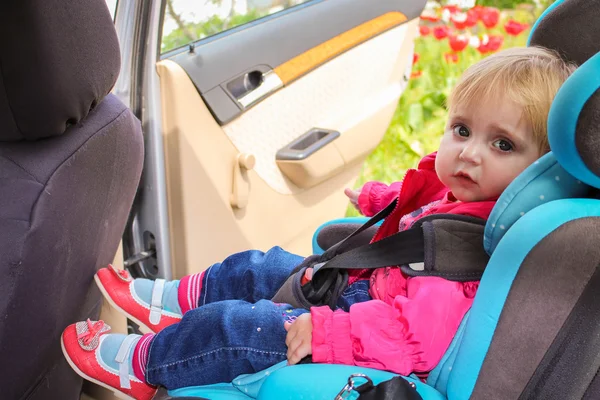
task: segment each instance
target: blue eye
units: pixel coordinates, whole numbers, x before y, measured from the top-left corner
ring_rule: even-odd
[[[454,134],[455,134],[461,137],[468,138],[470,135],[470,133],[467,127],[463,125],[455,125],[452,129]]]

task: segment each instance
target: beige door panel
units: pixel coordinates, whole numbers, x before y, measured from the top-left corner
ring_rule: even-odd
[[[275,155],[277,151],[313,128],[322,128],[339,131],[341,136],[329,144],[334,149],[329,149],[330,155],[306,161],[312,165],[307,170],[318,170],[323,174],[315,179],[309,175],[306,179],[318,183],[339,170],[339,158],[343,160],[344,166],[359,162],[375,148],[384,134],[406,82],[403,78],[405,66],[411,64],[412,44],[417,21],[401,25],[347,51],[285,87],[256,105],[236,119],[223,127],[225,133],[240,152],[253,154],[256,158],[256,165],[254,169],[263,180],[276,191],[283,194],[294,194],[303,190],[294,184],[276,164]],[[331,162],[321,166],[319,161],[326,158]]]
[[[308,237],[310,231],[329,218],[342,216],[344,212],[344,196],[340,189],[353,182],[360,167],[356,166],[311,189],[293,196],[277,193],[260,178],[254,170],[247,171],[244,183],[249,184],[248,205],[241,209],[231,208],[230,201],[234,178],[234,166],[240,153],[223,132],[202,101],[195,87],[181,67],[170,61],[163,61],[158,64],[161,88],[166,173],[173,272],[175,278],[200,270],[236,251],[252,248],[266,249],[277,244],[299,253],[308,254],[310,250],[310,240],[297,247],[289,247],[302,226],[302,237]],[[318,204],[323,206],[310,213],[305,212],[307,208],[314,208]],[[293,210],[305,211],[296,214]]]
[[[204,103],[185,71],[176,63],[166,60],[157,64],[160,83],[173,272],[175,278],[204,269],[235,251],[256,248],[265,250],[275,245],[300,254],[310,254],[312,232],[322,223],[330,219],[343,216],[347,202],[342,189],[353,184],[365,158],[381,139],[392,116],[403,87],[403,74],[411,61],[412,41],[417,24],[413,21],[392,29],[371,40],[349,50],[296,80],[250,109],[226,126],[219,126]],[[305,168],[313,181],[300,187],[283,174],[275,162],[275,152],[313,127],[333,129],[341,133],[340,137],[307,159],[312,164]],[[334,163],[314,157],[330,146],[340,158]],[[252,167],[252,155],[256,160],[254,168],[248,170],[243,166]],[[232,199],[235,204],[247,205],[241,208],[231,207]],[[323,170],[327,171],[327,180],[322,179]]]

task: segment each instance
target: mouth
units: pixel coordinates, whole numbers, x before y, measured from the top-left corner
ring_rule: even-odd
[[[472,177],[466,173],[461,171],[453,175],[455,178],[460,181],[469,184],[476,184],[476,183]]]

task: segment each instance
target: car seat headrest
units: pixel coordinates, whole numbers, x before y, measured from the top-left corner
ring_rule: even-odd
[[[539,19],[530,35],[529,44],[554,49],[566,60],[578,64],[579,68],[563,85],[557,94],[550,111],[548,122],[549,144],[557,159],[569,173],[586,183],[595,187],[600,187],[600,56],[600,32],[597,28],[597,24],[600,19],[600,0],[557,0]]]
[[[597,28],[597,22],[600,17],[600,2],[596,0],[557,0],[545,10],[533,26],[528,41],[528,45],[539,46],[556,50],[566,61],[581,65],[597,53],[600,49],[600,33]]]
[[[484,231],[484,247],[487,253],[491,255],[509,227],[513,225],[518,219],[534,208],[549,201],[560,199],[587,196],[590,187],[568,173],[557,161],[553,153],[549,152],[536,161],[522,172],[504,191],[497,201],[490,215]]]
[[[104,0],[7,0],[0,2],[0,141],[34,140],[63,134],[68,126],[77,124],[107,95],[116,81],[120,67],[120,57],[118,41],[111,16]]]
[[[501,195],[488,220],[484,234],[484,248],[490,255],[504,234],[521,216],[542,203],[563,198],[583,197],[589,194],[589,185],[600,188],[600,72],[600,31],[595,27],[600,17],[600,0],[557,0],[540,17],[533,27],[527,44],[556,50],[566,61],[578,64],[578,68],[561,87],[552,104],[548,119],[548,134],[551,152],[543,156],[515,179]]]

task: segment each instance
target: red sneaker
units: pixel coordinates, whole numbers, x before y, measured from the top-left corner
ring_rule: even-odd
[[[64,355],[69,364],[77,374],[87,380],[113,391],[116,396],[123,399],[144,400],[152,399],[158,389],[136,378],[133,372],[131,354],[141,335],[108,334],[110,327],[102,321],[93,321],[89,320],[70,325],[64,331],[61,337],[61,346]]]
[[[181,321],[182,314],[165,310],[162,304],[162,295],[165,281],[161,279],[155,280],[151,296],[145,296],[137,293],[133,284],[134,280],[126,270],[119,270],[109,264],[109,267],[101,269],[97,272],[94,278],[100,290],[111,306],[127,316],[130,319],[140,326],[140,330],[145,333],[153,332],[157,333],[166,327]]]

